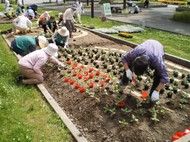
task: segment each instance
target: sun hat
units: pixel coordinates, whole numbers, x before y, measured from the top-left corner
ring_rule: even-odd
[[[48,43],[47,39],[43,36],[38,36],[38,43],[40,47],[41,48],[42,48],[46,47]]]
[[[148,60],[150,60],[148,56],[146,55],[143,55],[136,57],[134,61],[132,63],[133,70],[134,72],[137,76],[140,75],[144,74],[145,72],[148,68],[150,63],[149,64],[150,61]]]
[[[77,5],[75,4],[73,4],[71,8],[75,9],[76,10],[77,9]]]
[[[62,36],[68,36],[69,34],[69,32],[65,26],[62,27],[62,28],[58,30],[58,33]]]
[[[56,45],[52,43],[51,42],[48,46],[43,49],[45,53],[51,56],[59,55],[58,54],[57,51],[58,53],[58,49],[57,45]]]

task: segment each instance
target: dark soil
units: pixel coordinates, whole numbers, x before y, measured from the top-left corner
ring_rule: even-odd
[[[160,97],[160,104],[152,104],[147,100],[143,100],[134,96],[134,91],[138,93],[143,89],[145,84],[151,84],[152,79],[145,74],[145,79],[140,80],[140,87],[136,88],[133,83],[126,87],[123,92],[118,87],[117,82],[122,73],[122,68],[116,58],[120,60],[123,53],[119,49],[127,51],[131,50],[131,48],[100,37],[88,31],[88,35],[83,37],[70,39],[70,49],[60,49],[59,54],[59,60],[64,62],[68,67],[64,70],[49,63],[43,67],[43,71],[45,79],[44,84],[47,89],[54,98],[63,109],[76,126],[87,139],[90,142],[163,142],[171,139],[172,136],[178,131],[183,131],[189,127],[190,121],[189,99],[180,90],[169,98],[167,93],[173,91],[173,85],[169,84],[169,90],[165,90],[164,93]],[[78,84],[86,90],[86,92],[81,93],[79,89],[75,89],[75,84]],[[158,122],[150,119],[153,118],[154,108],[156,111]],[[85,82],[84,78],[89,76],[89,74],[93,74],[92,78]],[[189,93],[190,89],[179,88],[184,92]],[[95,85],[90,89],[89,84],[92,82]],[[83,75],[81,79],[78,78],[79,74]],[[88,68],[93,68],[94,70],[90,72]],[[119,106],[120,102],[125,104],[123,106]],[[72,61],[71,62],[70,66],[66,60]],[[101,56],[105,56],[103,62]],[[71,82],[65,82],[67,78]],[[71,85],[72,81],[76,82],[72,85]],[[96,75],[98,70],[100,74]],[[101,85],[103,81],[104,85],[102,87]],[[129,111],[125,113],[124,109]],[[82,33],[74,33],[78,35]],[[100,55],[100,58],[95,56]],[[107,64],[106,68],[103,67]],[[86,73],[88,70],[88,76]]]
[[[72,76],[73,71],[77,70],[76,68],[72,69],[72,65],[69,65],[66,71],[59,71],[56,69],[49,74],[44,82],[45,85],[58,103],[67,113],[77,127],[89,141],[94,142],[135,142],[139,141],[144,142],[162,142],[170,139],[172,135],[174,135],[176,131],[182,131],[189,127],[190,120],[189,100],[185,97],[183,98],[181,92],[173,94],[171,98],[168,98],[168,92],[172,91],[172,84],[169,90],[165,91],[160,100],[161,104],[155,107],[159,112],[157,113],[159,122],[153,122],[151,119],[152,115],[151,111],[153,107],[147,103],[143,101],[142,106],[138,107],[137,106],[138,99],[132,94],[130,94],[129,87],[126,88],[122,94],[114,90],[117,81],[112,81],[101,88],[97,86],[95,80],[102,81],[102,77],[97,77],[90,80],[89,82],[95,82],[95,88],[89,89],[88,84],[75,77]],[[89,32],[88,36],[82,37],[71,42],[72,44],[71,51],[72,49],[77,52],[73,57],[82,58],[82,56],[78,54],[78,50],[82,50],[82,53],[87,53],[86,48],[91,49],[92,52],[95,47],[101,47],[98,51],[98,53],[102,53],[102,47],[106,53],[106,58],[112,57],[115,62],[112,64],[106,61],[109,69],[114,63],[117,73],[116,76],[118,80],[120,74],[118,64],[115,60],[115,56],[108,55],[109,52],[121,52],[114,50],[108,50],[111,49],[121,49],[127,51],[131,50],[131,48],[100,37]],[[81,93],[72,85],[64,81],[65,77],[72,78],[75,82],[90,90],[90,93]],[[126,108],[133,110],[125,115],[117,103],[118,98],[125,103],[124,109]],[[86,60],[90,62],[82,69],[81,74],[90,67],[94,67],[91,62],[91,58],[95,58],[96,53],[92,53],[94,56]],[[99,71],[104,74],[108,71],[102,67],[103,61],[99,57],[96,61],[100,66]],[[110,110],[115,108],[116,115],[105,111],[106,105]],[[61,57],[60,59],[66,63],[64,55],[65,51],[60,51]],[[132,115],[138,118],[138,122],[133,122]],[[146,80],[142,80],[140,89],[145,84]],[[44,75],[51,67],[46,66]],[[69,57],[73,64],[74,60],[70,55]],[[179,103],[182,99],[187,100],[183,103]],[[128,124],[121,126],[122,122],[126,122]],[[186,90],[182,88],[183,91],[190,92],[190,89]],[[106,95],[105,88],[109,88]],[[83,64],[82,60],[79,64]],[[145,114],[141,113],[145,110]],[[94,94],[89,94],[94,91]],[[140,91],[134,89],[138,92]],[[94,75],[95,71],[93,71]]]

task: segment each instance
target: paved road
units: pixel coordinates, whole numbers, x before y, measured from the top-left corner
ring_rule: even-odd
[[[177,22],[170,20],[172,17],[175,11],[176,6],[172,5],[168,5],[168,7],[157,8],[153,8],[143,9],[142,7],[142,12],[141,12],[138,14],[129,14],[125,15],[119,14],[113,14],[113,15],[108,17],[108,19],[113,20],[119,21],[127,23],[137,24],[137,25],[144,23],[146,27],[149,27],[162,30],[186,35],[190,36],[190,24],[185,23]],[[42,4],[42,2],[47,2],[50,0],[25,0],[25,3],[29,3],[28,4],[32,1],[34,4],[34,2],[38,3],[39,8],[40,7],[44,7],[57,10],[64,11],[68,6],[52,4]],[[94,15],[100,17],[101,15],[101,6],[96,4],[95,6]],[[91,13],[90,9],[85,8],[85,14],[88,15],[92,14]],[[57,0],[52,0],[52,2],[55,2]]]

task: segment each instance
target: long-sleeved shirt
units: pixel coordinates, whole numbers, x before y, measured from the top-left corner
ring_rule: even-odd
[[[15,38],[16,46],[20,49],[28,53],[33,51],[36,50],[37,46],[36,40],[35,37],[29,36],[19,36],[21,37],[17,37]]]
[[[57,64],[61,64],[60,63],[56,58],[52,56],[53,57],[50,57],[45,53],[43,49],[39,49],[41,50],[37,50],[25,56],[19,60],[19,65],[20,65],[33,70],[37,73],[43,75],[43,73],[39,70],[42,66],[46,64],[47,61]]]
[[[23,15],[22,16],[18,16],[17,18],[13,20],[13,23],[17,23],[17,26],[21,27],[19,28],[27,29],[27,25],[28,23],[30,28],[32,26],[32,22],[26,17]]]
[[[9,0],[5,0],[5,9],[10,6],[10,4]]]
[[[125,63],[131,64],[136,57],[143,55],[147,55],[149,57],[150,61],[150,67],[151,69],[155,69],[156,72],[157,70],[159,77],[160,75],[160,82],[163,82],[161,83],[166,84],[168,80],[168,73],[167,73],[164,61],[164,50],[162,44],[155,40],[148,40],[139,45],[134,49],[122,57],[122,62]]]
[[[58,32],[57,30],[52,37],[52,41],[55,42],[55,41],[59,43],[65,43],[65,45],[68,45],[69,36],[69,32],[67,29],[66,34],[67,32],[66,36],[61,36]]]
[[[33,10],[32,9],[28,9],[25,14],[26,17],[33,16],[35,16],[35,14]]]
[[[82,2],[78,3],[80,2],[76,2],[77,7],[76,12],[77,13],[81,14],[83,11],[83,3]]]
[[[75,12],[75,11],[72,10],[72,8],[68,8],[64,13],[63,19],[64,23],[66,20],[74,20],[73,16]]]

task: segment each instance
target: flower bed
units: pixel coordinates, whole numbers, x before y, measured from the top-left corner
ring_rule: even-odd
[[[80,130],[89,141],[97,142],[102,141],[143,141],[141,142],[154,140],[161,141],[170,139],[173,134],[179,129],[185,129],[189,123],[189,119],[188,118],[190,114],[187,108],[189,104],[189,99],[187,95],[190,91],[189,87],[185,87],[185,84],[189,84],[188,80],[190,76],[188,73],[183,74],[169,69],[170,75],[170,82],[166,85],[165,89],[161,91],[161,95],[160,104],[156,104],[155,107],[150,107],[150,104],[147,98],[147,93],[150,88],[150,84],[152,83],[153,71],[149,70],[145,76],[138,77],[138,87],[133,83],[129,85],[122,91],[117,83],[119,78],[121,78],[123,70],[122,64],[118,62],[120,61],[122,54],[120,51],[108,49],[100,49],[93,47],[73,47],[69,49],[61,49],[59,59],[64,61],[67,66],[67,70],[55,70],[50,74],[45,82],[47,87],[57,101],[74,121]],[[50,63],[44,69],[44,76],[52,66]],[[138,100],[135,93],[141,96]]]

